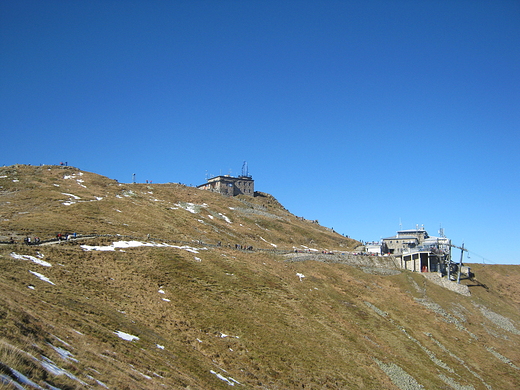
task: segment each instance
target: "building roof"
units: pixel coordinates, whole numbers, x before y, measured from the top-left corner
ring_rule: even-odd
[[[207,179],[207,182],[218,180],[253,180],[251,176],[241,176],[235,177],[228,175],[220,175]]]
[[[419,239],[415,236],[396,236],[398,235],[386,238],[383,238],[383,240],[393,240],[408,239],[412,239],[416,240]]]

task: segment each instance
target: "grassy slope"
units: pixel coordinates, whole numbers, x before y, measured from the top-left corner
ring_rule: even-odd
[[[18,165],[0,169],[0,202],[2,212],[0,240],[6,240],[13,234],[21,241],[26,234],[49,239],[59,232],[69,232],[130,235],[143,238],[148,236],[163,240],[201,240],[206,243],[215,244],[220,241],[225,245],[252,245],[256,248],[274,249],[273,243],[280,249],[292,249],[294,245],[322,246],[318,249],[351,249],[358,243],[311,222],[299,220],[282,207],[271,195],[263,194],[254,198],[246,196],[234,198],[227,198],[217,194],[178,184],[120,184],[113,180],[89,172],[81,172],[75,168],[50,166],[36,167]]]
[[[251,389],[406,388],[389,368],[398,366],[426,388],[446,388],[511,389],[520,383],[520,325],[518,285],[520,270],[517,266],[472,266],[478,280],[469,281],[472,297],[465,297],[430,283],[419,274],[405,272],[390,276],[375,275],[353,266],[310,261],[289,263],[283,255],[261,251],[238,251],[233,248],[235,242],[262,248],[291,248],[295,245],[308,245],[319,249],[344,250],[357,244],[314,224],[298,220],[268,196],[243,201],[176,185],[119,185],[109,179],[85,172],[78,183],[79,172],[67,167],[6,167],[0,174],[2,222],[3,232],[51,237],[59,230],[156,237],[188,241],[223,242],[224,247],[213,247],[194,253],[178,248],[136,248],[110,252],[84,251],[78,244],[100,244],[112,242],[101,238],[52,246],[28,247],[20,245],[0,246],[0,327],[2,334],[0,361],[42,385],[44,381],[60,388],[103,388],[96,379],[112,389],[190,388],[201,389],[229,388],[230,377]],[[42,355],[85,383],[63,375],[53,375],[41,368]],[[53,266],[49,268],[10,256],[12,252],[42,257]],[[195,214],[182,209],[170,209],[180,202],[208,205]],[[84,200],[103,199],[64,206],[60,200],[70,199],[61,193],[74,194]],[[140,337],[135,341],[124,341],[113,332],[121,331]],[[72,353],[75,361],[60,356],[58,346]],[[56,285],[42,281],[28,271],[40,272]],[[219,212],[232,220],[228,224]],[[62,179],[75,173],[77,178]]]

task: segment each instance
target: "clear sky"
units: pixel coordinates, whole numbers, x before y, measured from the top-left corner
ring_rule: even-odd
[[[25,164],[58,164],[62,162],[124,182],[151,180],[156,183],[204,184],[207,175],[239,175],[246,160],[257,190],[272,194],[292,213],[321,223],[355,239],[370,241],[394,235],[397,230],[423,225],[434,236],[441,225],[456,245],[466,244],[472,262],[520,264],[520,2],[516,0],[438,0],[290,1],[253,0],[117,1],[41,1],[0,1],[0,165]]]

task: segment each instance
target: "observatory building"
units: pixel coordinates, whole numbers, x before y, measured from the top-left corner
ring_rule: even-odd
[[[381,249],[382,252],[392,254],[400,259],[402,268],[408,269],[413,271],[430,272],[436,272],[441,271],[443,264],[448,264],[451,260],[450,252],[452,245],[451,240],[445,237],[442,228],[440,233],[441,237],[435,237],[429,236],[424,227],[419,228],[417,225],[416,229],[398,231],[396,235],[382,240]]]
[[[245,195],[254,196],[254,181],[251,175],[248,174],[246,161],[244,163],[241,176],[233,177],[229,175],[221,175],[209,178],[205,184],[197,186],[197,188],[219,193],[223,195],[230,196]]]

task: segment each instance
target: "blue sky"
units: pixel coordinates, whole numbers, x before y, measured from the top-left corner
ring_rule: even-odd
[[[520,2],[513,0],[397,1],[230,1],[0,1],[0,164],[68,164],[124,182],[151,180],[155,183],[176,182],[195,185],[204,183],[207,174],[239,174],[246,160],[257,190],[270,193],[292,212],[360,240],[370,241],[390,236],[397,230],[423,225],[434,236],[441,225],[456,245],[466,243],[472,262],[520,264],[517,247],[520,242]]]

